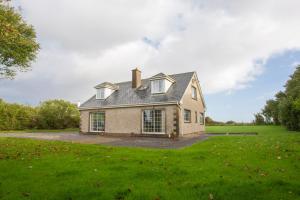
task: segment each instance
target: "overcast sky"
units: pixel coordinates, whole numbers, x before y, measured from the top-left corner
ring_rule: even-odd
[[[32,64],[32,70],[25,73],[19,73],[15,80],[0,80],[0,97],[10,102],[20,102],[34,105],[45,99],[62,98],[73,102],[84,101],[94,94],[93,86],[104,81],[117,82],[131,80],[131,69],[138,67],[142,70],[142,77],[146,78],[160,72],[171,74],[192,71],[197,71],[206,101],[208,114],[218,120],[227,120],[248,121],[252,120],[253,113],[259,111],[266,99],[272,97],[282,86],[294,69],[295,65],[300,62],[300,0],[234,0],[205,0],[201,1],[151,0],[106,1],[92,0],[27,0],[25,1],[15,1],[14,4],[21,7],[21,12],[26,21],[35,27],[41,48],[36,62]]]

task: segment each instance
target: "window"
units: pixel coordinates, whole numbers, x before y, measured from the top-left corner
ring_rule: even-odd
[[[165,131],[165,115],[163,110],[144,110],[143,113],[143,132],[148,133],[164,133]]]
[[[205,120],[205,118],[204,113],[200,113],[199,117],[199,121],[201,125],[203,125]]]
[[[165,90],[165,81],[162,79],[158,80],[155,80],[151,81],[151,93],[163,93]]]
[[[196,87],[192,86],[192,97],[193,99],[197,99],[197,92]]]
[[[93,132],[100,132],[105,130],[105,113],[103,112],[97,112],[93,113],[90,113],[90,131]]]
[[[190,123],[191,121],[191,111],[186,109],[184,109],[184,122],[186,123]]]
[[[96,99],[104,99],[105,89],[103,88],[99,89],[97,89],[96,95]]]
[[[195,123],[198,123],[198,114],[196,110],[195,113]]]

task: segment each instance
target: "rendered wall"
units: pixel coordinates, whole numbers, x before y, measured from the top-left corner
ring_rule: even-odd
[[[153,106],[122,108],[112,108],[97,110],[80,110],[80,130],[82,133],[86,133],[90,132],[90,127],[89,113],[99,111],[105,111],[105,133],[125,133],[129,134],[134,133],[142,133],[142,111],[145,109],[164,109],[166,118],[165,117],[165,122],[166,134],[171,134],[174,129],[174,113],[177,108],[177,105],[168,105],[164,106]]]
[[[181,128],[182,128],[180,133],[183,134],[193,133],[197,133],[205,131],[205,124],[201,125],[199,122],[199,112],[200,112],[204,113],[204,109],[202,101],[200,97],[200,90],[196,80],[197,80],[195,76],[193,77],[194,81],[191,81],[182,99],[180,120]],[[184,114],[184,109],[192,110],[191,111],[191,123],[185,123],[183,118]],[[192,96],[192,86],[196,87],[197,91],[197,100],[193,99]],[[198,115],[198,122],[195,122],[195,111],[197,111]]]

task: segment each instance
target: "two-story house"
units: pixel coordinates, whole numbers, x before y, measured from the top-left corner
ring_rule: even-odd
[[[178,74],[168,75],[161,73],[146,79],[141,79],[141,71],[135,68],[132,72],[132,81],[116,83],[104,82],[95,87],[95,95],[93,96],[79,107],[81,120],[80,125],[80,129],[81,133],[118,134],[148,134],[152,135],[156,134],[168,136],[180,136],[191,133],[199,133],[205,131],[205,104],[196,72],[190,72]]]

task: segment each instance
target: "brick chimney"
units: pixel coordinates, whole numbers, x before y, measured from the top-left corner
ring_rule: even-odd
[[[137,68],[136,68],[132,70],[132,88],[137,88],[141,86],[141,71]]]

